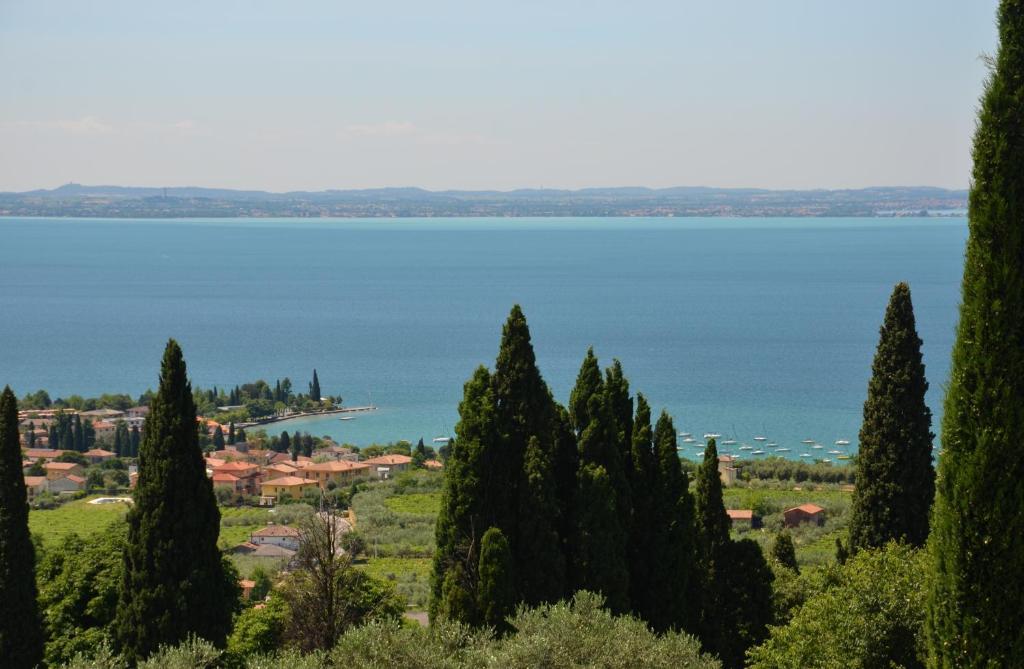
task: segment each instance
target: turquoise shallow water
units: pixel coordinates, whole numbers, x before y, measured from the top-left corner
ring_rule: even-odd
[[[592,345],[603,362],[619,357],[635,389],[672,413],[681,432],[720,432],[743,443],[762,433],[799,454],[804,437],[830,444],[838,438],[855,441],[877,333],[891,288],[899,280],[910,281],[931,385],[929,404],[938,413],[954,334],[966,225],[963,219],[444,219],[413,220],[89,220],[0,218],[0,383],[10,383],[19,395],[41,387],[55,395],[139,392],[155,384],[163,344],[170,335],[182,341],[193,382],[206,387],[288,376],[304,388],[315,366],[325,392],[342,394],[350,404],[375,403],[381,410],[344,423],[332,417],[277,424],[277,429],[303,429],[357,444],[451,433],[463,384],[477,364],[493,364],[503,321],[513,301],[524,305],[542,371],[559,399],[565,401],[587,346]]]

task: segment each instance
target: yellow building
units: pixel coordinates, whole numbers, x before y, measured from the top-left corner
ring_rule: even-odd
[[[371,473],[371,467],[363,463],[347,461],[331,461],[329,462],[307,464],[299,473],[308,480],[314,481],[322,488],[326,489],[329,483],[333,482],[336,486],[349,485],[352,481],[369,477]]]
[[[263,482],[261,485],[261,496],[267,498],[280,499],[286,497],[297,499],[301,498],[304,492],[309,489],[317,489],[317,484],[313,481],[293,476],[286,476]]]

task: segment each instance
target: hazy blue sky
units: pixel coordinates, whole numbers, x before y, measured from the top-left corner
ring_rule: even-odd
[[[588,2],[305,1],[191,2],[0,0],[0,191],[51,187],[70,181],[93,184],[194,185],[282,190],[414,185],[429,188],[478,188],[701,185],[787,188],[922,185],[967,187],[975,109],[986,70],[978,56],[996,50],[995,0],[775,0]]]

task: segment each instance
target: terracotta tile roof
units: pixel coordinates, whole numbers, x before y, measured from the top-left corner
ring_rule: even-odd
[[[216,483],[235,483],[240,480],[239,477],[229,473],[219,472],[215,472],[212,477],[212,480]]]
[[[228,461],[217,458],[208,457],[206,459],[206,463],[208,467],[215,468],[219,467],[225,464]]]
[[[798,510],[808,514],[814,514],[819,513],[825,510],[821,507],[811,503],[807,503],[791,508],[786,511],[793,511]]]
[[[412,462],[412,458],[408,456],[396,454],[384,455],[363,461],[364,464],[371,465],[397,465],[408,464]]]
[[[230,473],[258,473],[258,466],[254,464],[245,462],[227,462],[214,468],[215,472]]]
[[[751,510],[727,509],[726,512],[731,520],[744,520],[749,521],[753,520],[753,511]]]
[[[49,449],[27,449],[25,452],[25,457],[32,459],[33,461],[41,458],[50,459],[57,457],[64,452],[63,450]]]
[[[48,479],[44,476],[24,476],[25,485],[28,487],[35,487],[45,483]]]
[[[59,471],[70,470],[77,467],[81,467],[76,463],[52,462],[48,462],[44,464],[45,468],[49,470],[55,470]]]
[[[360,463],[349,461],[331,461],[322,463],[308,463],[302,468],[306,471],[335,472],[348,471],[356,469],[368,469],[370,466],[370,460],[365,463]]]
[[[443,464],[441,461],[434,459],[424,460],[424,466],[429,469],[443,469]]]
[[[252,533],[252,537],[299,537],[299,531],[292,527],[285,525],[268,525],[268,526]]]
[[[83,484],[86,482],[86,478],[76,475],[72,474],[66,476],[67,479],[78,484]]]
[[[263,482],[263,486],[278,486],[289,487],[303,485],[317,485],[312,480],[291,476],[285,476],[268,481]]]
[[[265,467],[263,471],[269,471],[287,474],[291,474],[297,471],[297,467],[284,463],[279,463],[271,465]]]
[[[94,448],[87,451],[82,455],[89,457],[113,457],[117,454],[107,450]]]

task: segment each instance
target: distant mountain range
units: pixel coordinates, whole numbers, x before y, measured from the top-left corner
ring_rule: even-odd
[[[967,205],[967,191],[925,187],[884,187],[844,190],[775,190],[742,188],[679,187],[654,189],[640,187],[590,188],[577,190],[523,189],[508,191],[430,191],[418,188],[381,188],[377,189],[273,192],[189,187],[158,188],[113,186],[88,186],[70,183],[55,189],[0,193],[0,216],[166,218],[219,217],[452,217],[491,216],[514,217],[537,216],[771,216],[775,217],[963,215]]]

